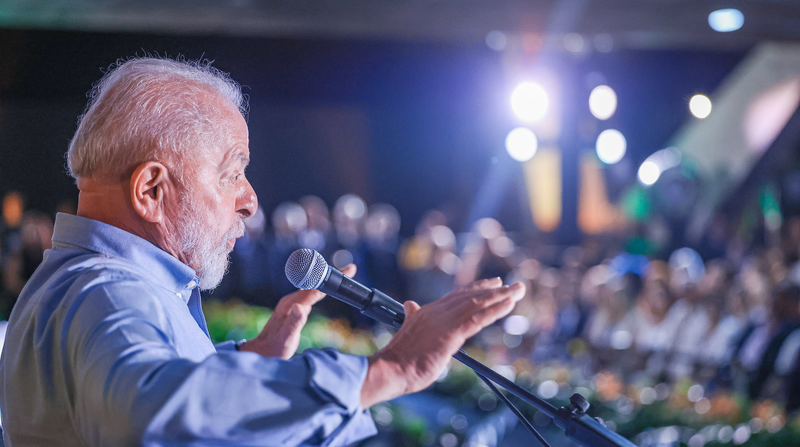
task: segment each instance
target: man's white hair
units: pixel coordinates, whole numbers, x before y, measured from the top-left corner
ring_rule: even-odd
[[[112,180],[124,180],[140,164],[149,161],[163,162],[183,182],[183,167],[220,139],[225,130],[221,126],[219,101],[209,101],[208,96],[216,91],[231,101],[244,117],[247,112],[247,102],[239,85],[225,73],[211,66],[209,61],[192,61],[145,57],[118,61],[93,87],[86,110],[79,120],[79,126],[70,144],[67,156],[69,172],[76,180],[80,177],[94,177]]]

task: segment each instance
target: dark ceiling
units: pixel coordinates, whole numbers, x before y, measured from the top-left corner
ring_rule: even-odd
[[[558,38],[569,33],[578,33],[589,43],[598,35],[610,35],[614,48],[645,49],[699,49],[729,51],[746,49],[763,40],[800,40],[800,0],[415,0],[172,0],[2,0],[0,4],[0,27],[66,30],[253,36],[266,37],[335,38],[395,41],[481,42],[493,29],[507,33],[510,44],[533,36]],[[745,24],[740,30],[729,33],[717,33],[709,28],[707,15],[716,8],[739,8],[745,14]]]

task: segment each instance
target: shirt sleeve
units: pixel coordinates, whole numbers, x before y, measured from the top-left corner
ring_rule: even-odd
[[[270,446],[320,445],[325,446],[347,445],[377,433],[368,411],[360,408],[360,393],[368,366],[365,357],[346,355],[333,350],[309,350],[289,360],[266,358],[254,353],[223,350],[198,362],[180,358],[170,342],[170,332],[158,303],[143,298],[147,291],[133,282],[119,282],[93,288],[80,300],[74,301],[69,318],[67,344],[69,364],[65,369],[74,384],[73,410],[76,427],[90,446],[138,445],[153,446],[181,445]]]

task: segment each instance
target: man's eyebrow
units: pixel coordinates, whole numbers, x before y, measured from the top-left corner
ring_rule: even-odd
[[[228,156],[227,156],[223,162],[223,165],[227,165],[229,166],[235,163],[240,163],[243,167],[247,167],[250,161],[249,156],[244,152],[240,151]]]

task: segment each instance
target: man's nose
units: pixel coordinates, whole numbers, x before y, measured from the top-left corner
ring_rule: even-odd
[[[249,217],[255,213],[258,205],[256,193],[247,179],[244,180],[246,184],[244,190],[237,200],[237,213],[243,218]]]

